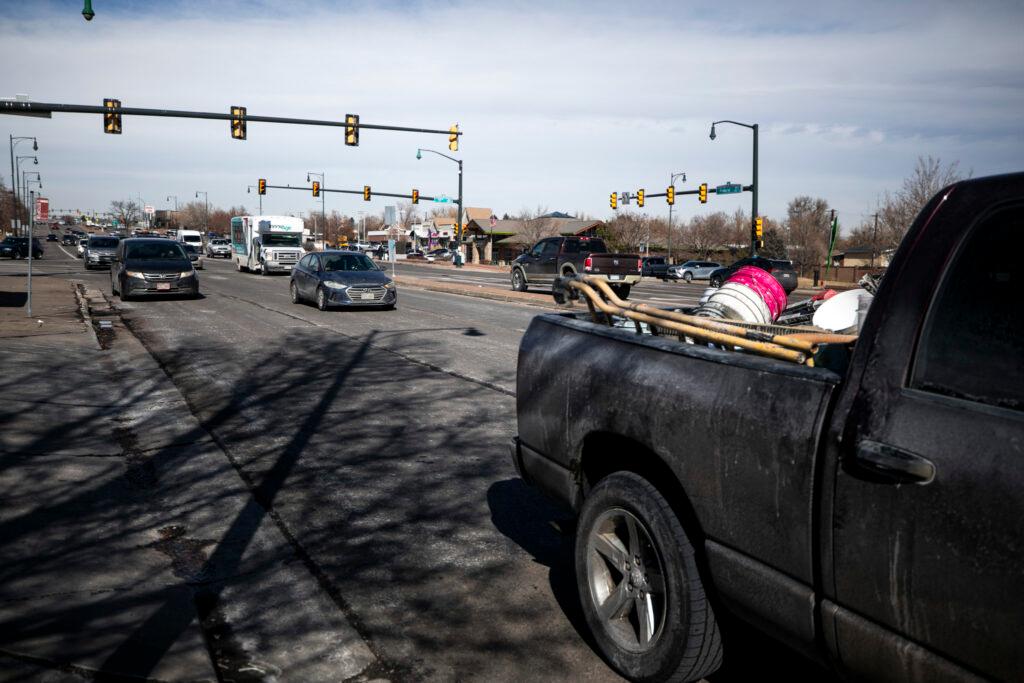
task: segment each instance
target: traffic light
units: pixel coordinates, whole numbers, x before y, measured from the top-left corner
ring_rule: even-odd
[[[365,185],[363,189],[363,197],[364,201],[371,201],[371,186]]]
[[[266,195],[267,180],[262,178],[258,180],[258,195]]]
[[[449,149],[454,152],[458,151],[458,139],[459,135],[458,124],[455,124],[450,127],[449,144]]]
[[[755,232],[756,238],[760,241],[763,237],[763,218],[758,216],[755,220]]]
[[[610,195],[610,206],[613,210],[617,210],[618,202],[617,192],[612,192]]]
[[[359,142],[359,115],[347,114],[345,118],[345,144],[349,146],[358,146]]]
[[[246,107],[231,106],[231,136],[233,139],[246,140]]]
[[[669,186],[666,191],[666,200],[669,206],[674,205],[675,201],[675,190],[674,186]]]
[[[414,204],[418,204],[419,202],[419,190],[417,189],[413,189],[412,192],[412,203]]]
[[[313,197],[320,197],[320,181],[312,181],[312,193]]]
[[[638,207],[644,207],[645,190],[640,188],[637,192],[637,201]]]
[[[707,203],[707,192],[708,188],[707,183],[702,183],[699,187],[699,199],[700,203]]]
[[[122,134],[122,123],[120,110],[121,106],[120,100],[112,99],[104,99],[104,106],[107,110],[104,114],[104,132],[108,134]]]

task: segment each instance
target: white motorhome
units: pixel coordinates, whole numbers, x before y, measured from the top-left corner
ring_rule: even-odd
[[[232,257],[238,271],[258,272],[265,275],[271,272],[289,272],[302,256],[303,221],[299,218],[284,216],[236,216],[231,219],[231,229]]]

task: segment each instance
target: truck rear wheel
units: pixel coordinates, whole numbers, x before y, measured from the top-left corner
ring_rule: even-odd
[[[575,549],[575,570],[584,616],[602,655],[624,677],[641,681],[695,681],[717,670],[722,664],[722,645],[717,623],[700,578],[692,546],[671,506],[655,487],[640,476],[630,472],[617,472],[600,481],[584,502],[576,532]]]
[[[623,284],[616,284],[610,285],[613,291],[620,299],[625,300],[627,299],[630,293],[631,289],[631,285],[627,283]]]

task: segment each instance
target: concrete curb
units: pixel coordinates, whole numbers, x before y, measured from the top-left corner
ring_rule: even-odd
[[[97,349],[103,349],[99,341],[91,314],[89,303],[85,293],[85,283],[81,281],[72,280],[73,290],[82,316],[92,340]]]

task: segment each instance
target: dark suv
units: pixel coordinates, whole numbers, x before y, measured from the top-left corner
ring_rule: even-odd
[[[198,277],[181,243],[161,238],[132,238],[119,241],[111,266],[111,284],[112,292],[119,295],[123,301],[138,295],[162,295],[183,294],[195,297],[199,295]]]
[[[0,256],[14,259],[23,258],[28,258],[28,237],[23,237],[7,236],[0,244]],[[43,258],[44,250],[39,238],[32,238],[32,258],[39,259]]]
[[[728,266],[711,271],[710,280],[711,287],[720,287],[726,281],[739,269],[745,266],[754,266],[762,269],[772,274],[784,289],[787,295],[797,287],[797,274],[790,261],[772,260],[763,257],[755,256],[741,259]]]
[[[668,278],[668,264],[665,257],[643,257],[641,273],[643,277],[655,277],[664,280]]]

